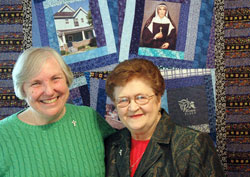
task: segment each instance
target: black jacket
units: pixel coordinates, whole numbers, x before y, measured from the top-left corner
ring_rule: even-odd
[[[140,162],[135,173],[134,177],[184,177],[188,176],[197,177],[223,177],[224,173],[212,141],[208,134],[179,126],[172,122],[166,112],[163,109],[162,116]],[[130,177],[130,171],[129,167],[130,159],[131,136],[129,131],[125,128],[107,138],[105,142],[106,154],[106,177]]]

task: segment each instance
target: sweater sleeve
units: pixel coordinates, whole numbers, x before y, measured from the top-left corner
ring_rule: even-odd
[[[6,157],[6,153],[7,153],[4,149],[2,145],[0,144],[0,173],[0,177],[5,176],[7,172],[10,165],[10,159]],[[1,138],[0,141],[0,143],[2,142],[3,142]]]
[[[110,135],[115,132],[115,128],[114,130],[105,120],[98,112],[95,112],[97,120],[98,125],[102,135],[103,139],[104,139]]]
[[[0,146],[0,176],[3,176],[4,174],[4,170],[5,172],[4,167],[5,166],[4,163],[5,165],[4,161],[3,152],[1,145]]]
[[[215,148],[213,142],[207,133],[200,133],[196,138],[194,143],[193,144],[190,154],[190,161],[188,172],[189,170],[189,176],[203,177],[221,177],[225,176],[225,175]]]

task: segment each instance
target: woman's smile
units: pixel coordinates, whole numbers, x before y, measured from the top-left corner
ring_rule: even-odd
[[[59,96],[54,98],[42,100],[40,101],[45,104],[49,104],[54,103],[58,100]]]
[[[135,119],[139,118],[143,116],[143,114],[137,114],[129,116],[131,118]]]

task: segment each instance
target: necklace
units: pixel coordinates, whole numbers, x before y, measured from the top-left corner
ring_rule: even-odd
[[[130,169],[131,169],[139,162],[142,157],[144,153],[142,153],[136,161],[131,165],[130,164]],[[131,161],[130,162],[131,164]]]

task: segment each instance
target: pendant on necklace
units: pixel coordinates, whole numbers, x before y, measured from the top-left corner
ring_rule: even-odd
[[[77,121],[73,120],[72,123],[74,126],[75,128],[76,126]]]

